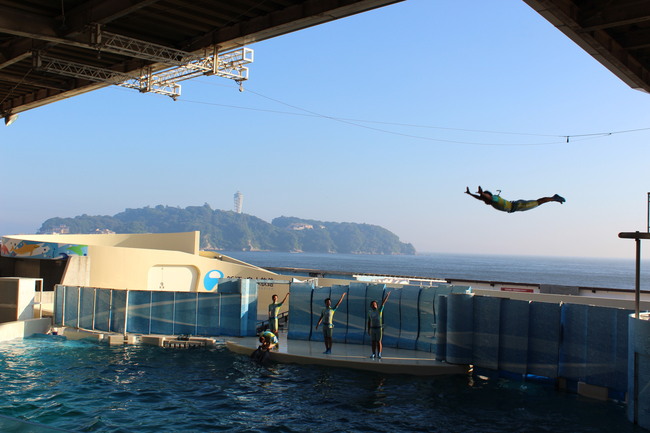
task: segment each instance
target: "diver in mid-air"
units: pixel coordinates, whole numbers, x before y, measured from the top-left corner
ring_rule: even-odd
[[[551,197],[543,197],[536,200],[523,200],[509,201],[502,198],[498,195],[494,195],[490,191],[484,190],[479,186],[476,194],[471,193],[467,186],[465,193],[493,207],[498,210],[510,213],[525,211],[535,208],[545,203],[554,202],[564,203],[566,200],[557,194]]]

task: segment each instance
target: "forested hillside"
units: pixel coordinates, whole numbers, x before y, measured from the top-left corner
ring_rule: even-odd
[[[414,254],[416,249],[410,244],[401,242],[395,234],[379,226],[366,224],[326,222],[289,217],[276,218],[270,223],[251,215],[213,209],[206,203],[202,206],[192,206],[185,208],[162,206],[128,209],[113,216],[99,216],[83,215],[70,218],[51,218],[44,222],[38,233],[50,233],[64,226],[72,233],[95,233],[109,230],[116,233],[159,233],[197,231],[201,231],[201,248],[213,250],[257,250],[291,252],[313,252],[371,254]]]

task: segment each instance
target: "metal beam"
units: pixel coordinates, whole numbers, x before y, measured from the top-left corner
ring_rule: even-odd
[[[579,10],[575,2],[563,0],[524,0],[528,5],[554,25],[568,37],[628,85],[635,89],[650,92],[650,71],[644,67],[642,63],[629,52],[616,40],[604,30],[597,30],[590,32],[585,32],[579,22]]]

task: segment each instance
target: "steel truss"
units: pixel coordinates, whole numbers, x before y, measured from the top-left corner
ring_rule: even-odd
[[[202,75],[213,75],[234,80],[240,84],[240,91],[242,82],[248,79],[248,69],[245,65],[253,62],[253,50],[245,47],[220,53],[216,46],[200,55],[139,40],[101,30],[101,26],[96,24],[92,28],[90,48],[122,55],[170,66],[154,72],[152,67],[141,68],[140,73],[123,73],[106,69],[55,58],[36,52],[34,56],[34,67],[43,70],[61,75],[90,80],[135,89],[143,93],[147,92],[165,95],[177,99],[181,94],[181,86],[177,83]]]

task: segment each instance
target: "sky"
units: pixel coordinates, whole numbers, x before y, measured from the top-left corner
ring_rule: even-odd
[[[217,77],[202,77],[183,82],[179,100],[113,86],[24,112],[12,126],[0,128],[0,158],[5,186],[1,192],[0,234],[35,233],[48,218],[116,214],[128,208],[162,205],[186,207],[208,204],[214,209],[233,210],[233,196],[238,190],[244,195],[243,212],[270,222],[275,217],[288,216],[325,221],[375,224],[390,230],[419,252],[634,258],[634,241],[618,239],[618,232],[647,231],[650,147],[650,95],[630,88],[522,1],[436,0],[410,0],[250,45],[256,55],[242,93],[233,81]],[[509,214],[496,210],[463,193],[468,186],[473,193],[479,185],[512,200],[562,194],[567,203],[550,203],[526,212]]]

